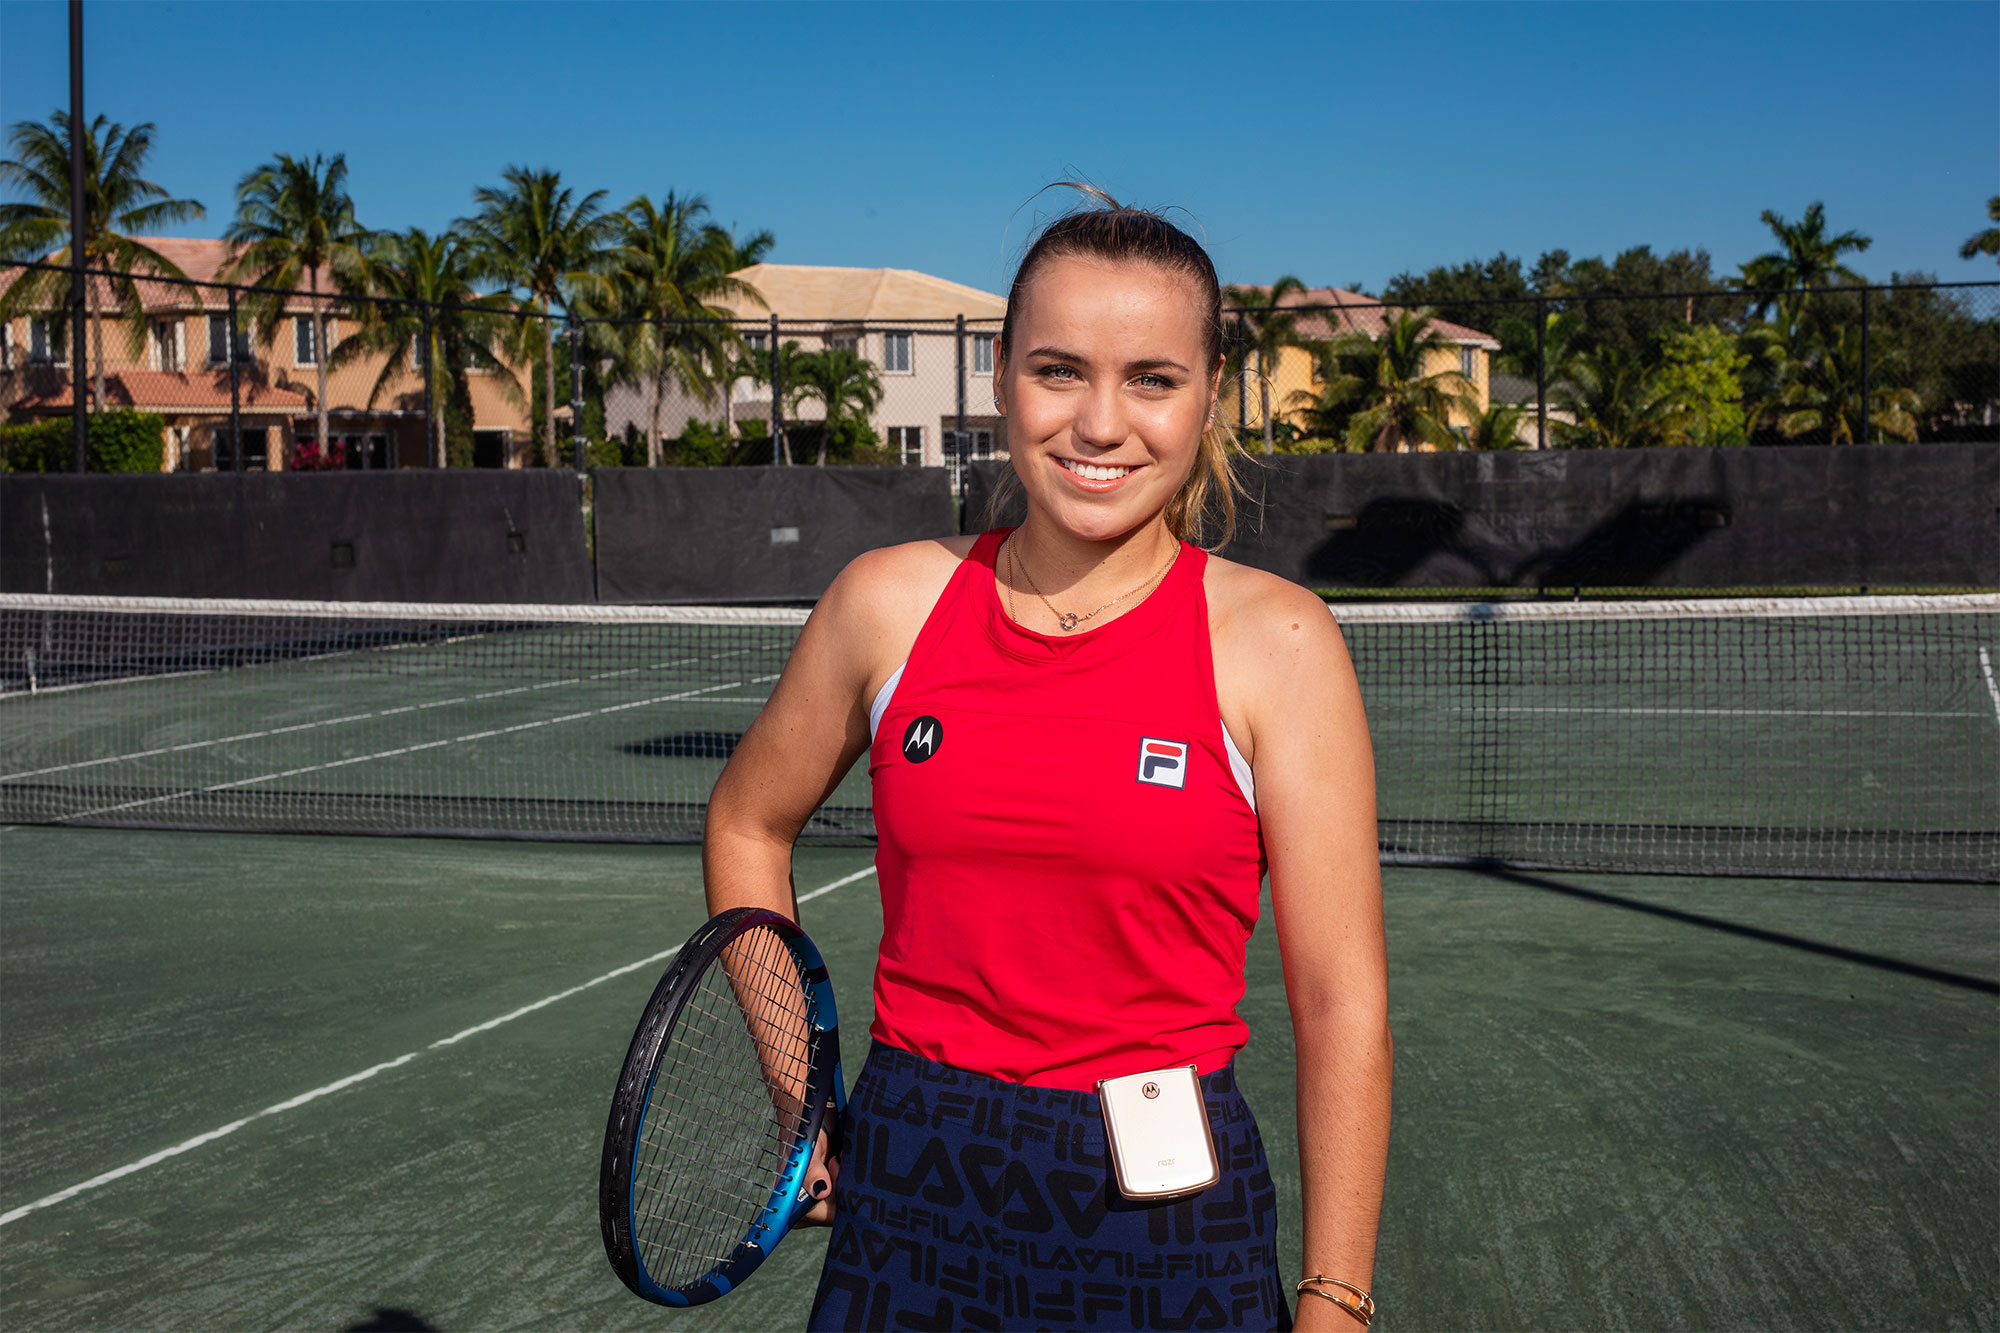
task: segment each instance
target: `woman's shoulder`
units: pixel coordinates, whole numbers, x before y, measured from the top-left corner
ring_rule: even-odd
[[[1308,644],[1338,639],[1338,630],[1325,603],[1315,593],[1277,575],[1216,556],[1209,557],[1204,573],[1204,589],[1209,607],[1211,637],[1216,650],[1261,657],[1280,644]]]
[[[813,616],[876,666],[875,658],[902,660],[952,577],[977,540],[977,536],[959,536],[903,543],[871,550],[852,559],[818,602]]]

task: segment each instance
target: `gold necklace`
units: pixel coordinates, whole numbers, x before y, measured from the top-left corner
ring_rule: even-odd
[[[1116,597],[1086,614],[1059,611],[1040,590],[1018,559],[1018,552],[1011,533],[1007,544],[1011,575],[1008,591],[1008,611],[1011,618],[1020,623],[1014,600],[1014,583],[1023,580],[1056,619],[1060,630],[1071,633],[1101,613],[1136,595],[1148,591],[1170,571],[1179,556],[1179,542],[1165,565],[1140,585]]]

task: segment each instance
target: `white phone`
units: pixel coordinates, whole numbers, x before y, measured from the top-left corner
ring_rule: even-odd
[[[1194,1064],[1098,1081],[1096,1085],[1105,1122],[1107,1141],[1119,1191],[1130,1200],[1148,1202],[1172,1199],[1199,1192],[1217,1183],[1221,1175]]]

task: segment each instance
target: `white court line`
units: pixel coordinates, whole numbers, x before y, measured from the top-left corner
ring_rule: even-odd
[[[89,819],[120,811],[368,762],[411,754],[455,744],[476,741],[552,725],[606,715],[666,702],[688,699],[711,693],[779,679],[775,674],[609,706],[360,755],[130,801],[63,816],[58,822]]]
[[[1753,709],[1707,709],[1697,708],[1552,706],[1462,705],[1446,708],[1450,712],[1520,713],[1560,713],[1628,715],[1825,717],[1883,717],[1966,718],[1976,714],[1963,712],[1861,710]],[[1996,710],[2000,710],[2000,694],[1996,694]],[[1989,688],[1992,684],[1992,675],[1989,667]]]
[[[676,945],[524,1006],[338,1080],[323,1085],[49,1195],[0,1214],[0,1226],[115,1181],[229,1135],[258,1120],[291,1110],[409,1063],[428,1051],[445,1048],[518,1019],[613,979],[675,957],[683,946]],[[876,873],[872,865],[797,897],[801,904]]]
[[[752,649],[734,649],[701,657],[692,657],[637,667],[549,681],[445,699],[313,721],[81,761],[8,774],[0,774],[0,782],[10,782],[102,765],[122,762],[353,723],[568,686],[651,671],[664,670],[739,655]],[[148,677],[147,683],[165,677]]]
[[[1996,682],[1995,670],[1987,647],[1982,645],[1979,649],[1979,654],[1987,688],[1995,711],[1996,720],[2000,720],[2000,682]]]

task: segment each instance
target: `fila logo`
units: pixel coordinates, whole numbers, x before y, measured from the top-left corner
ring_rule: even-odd
[[[1137,777],[1139,782],[1184,790],[1188,747],[1185,743],[1142,737]]]
[[[923,763],[935,755],[941,743],[942,735],[941,725],[935,717],[921,716],[913,720],[906,729],[902,741],[902,750],[907,761],[914,764]]]

